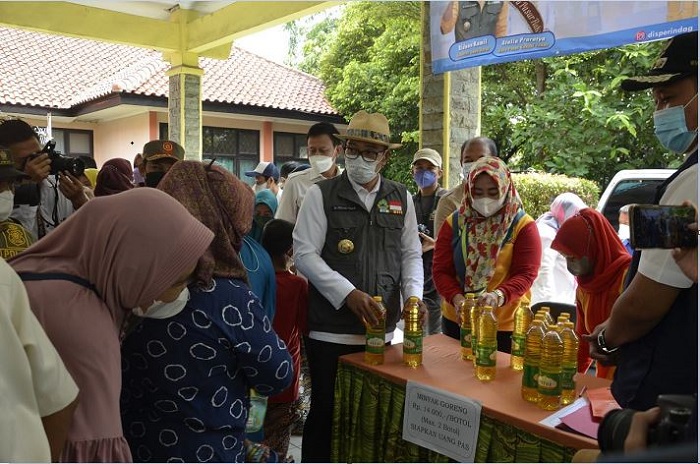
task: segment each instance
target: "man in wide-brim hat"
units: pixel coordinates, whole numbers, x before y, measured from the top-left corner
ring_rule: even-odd
[[[392,142],[388,121],[383,114],[360,111],[352,117],[345,135],[338,136],[345,141],[345,170],[340,176],[319,182],[308,189],[299,213],[294,233],[295,265],[309,280],[308,324],[309,334],[305,341],[312,383],[311,407],[304,429],[302,448],[302,462],[331,462],[331,436],[335,378],[338,356],[365,350],[366,323],[377,324],[383,309],[372,297],[381,296],[385,310],[385,337],[376,341],[378,347],[391,340],[405,301],[412,296],[421,297],[423,293],[423,268],[415,212],[412,199],[405,186],[382,177],[380,173],[392,149],[401,146]]]

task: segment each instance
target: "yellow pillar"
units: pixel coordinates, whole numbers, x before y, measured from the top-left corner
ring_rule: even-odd
[[[177,142],[185,148],[186,159],[197,160],[202,160],[202,108],[201,81],[203,72],[201,68],[184,64],[175,65],[171,60],[171,67],[166,73],[169,79],[168,113],[169,117],[169,138]]]

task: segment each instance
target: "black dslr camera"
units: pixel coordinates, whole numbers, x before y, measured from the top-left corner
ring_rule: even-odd
[[[76,177],[82,176],[85,169],[85,165],[82,159],[65,156],[55,150],[56,141],[50,140],[39,153],[44,153],[48,154],[51,161],[51,169],[50,174],[55,176],[64,171],[68,172]]]
[[[654,426],[650,427],[647,441],[649,446],[666,446],[698,438],[689,436],[688,430],[690,425],[690,421],[697,399],[695,395],[658,395],[657,404],[661,409],[661,420]],[[637,411],[630,409],[617,409],[607,413],[600,424],[598,431],[598,442],[602,453],[619,452],[624,450],[624,443],[631,425],[632,417]]]

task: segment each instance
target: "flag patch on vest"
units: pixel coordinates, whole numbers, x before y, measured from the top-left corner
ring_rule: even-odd
[[[393,200],[389,201],[389,209],[390,213],[399,215],[404,213],[403,212],[402,205],[400,200]]]
[[[379,213],[383,213],[385,214],[390,212],[389,207],[389,205],[386,199],[381,199],[377,204],[377,206]]]

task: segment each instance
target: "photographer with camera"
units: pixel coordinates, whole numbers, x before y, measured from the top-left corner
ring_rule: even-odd
[[[7,147],[17,169],[22,171],[30,178],[16,188],[15,197],[15,208],[11,216],[17,220],[37,238],[41,238],[53,229],[88,200],[82,184],[78,178],[83,173],[84,165],[81,160],[63,156],[54,149],[55,145],[48,144],[42,149],[39,136],[29,124],[19,119],[11,119],[0,122],[0,145]]]

